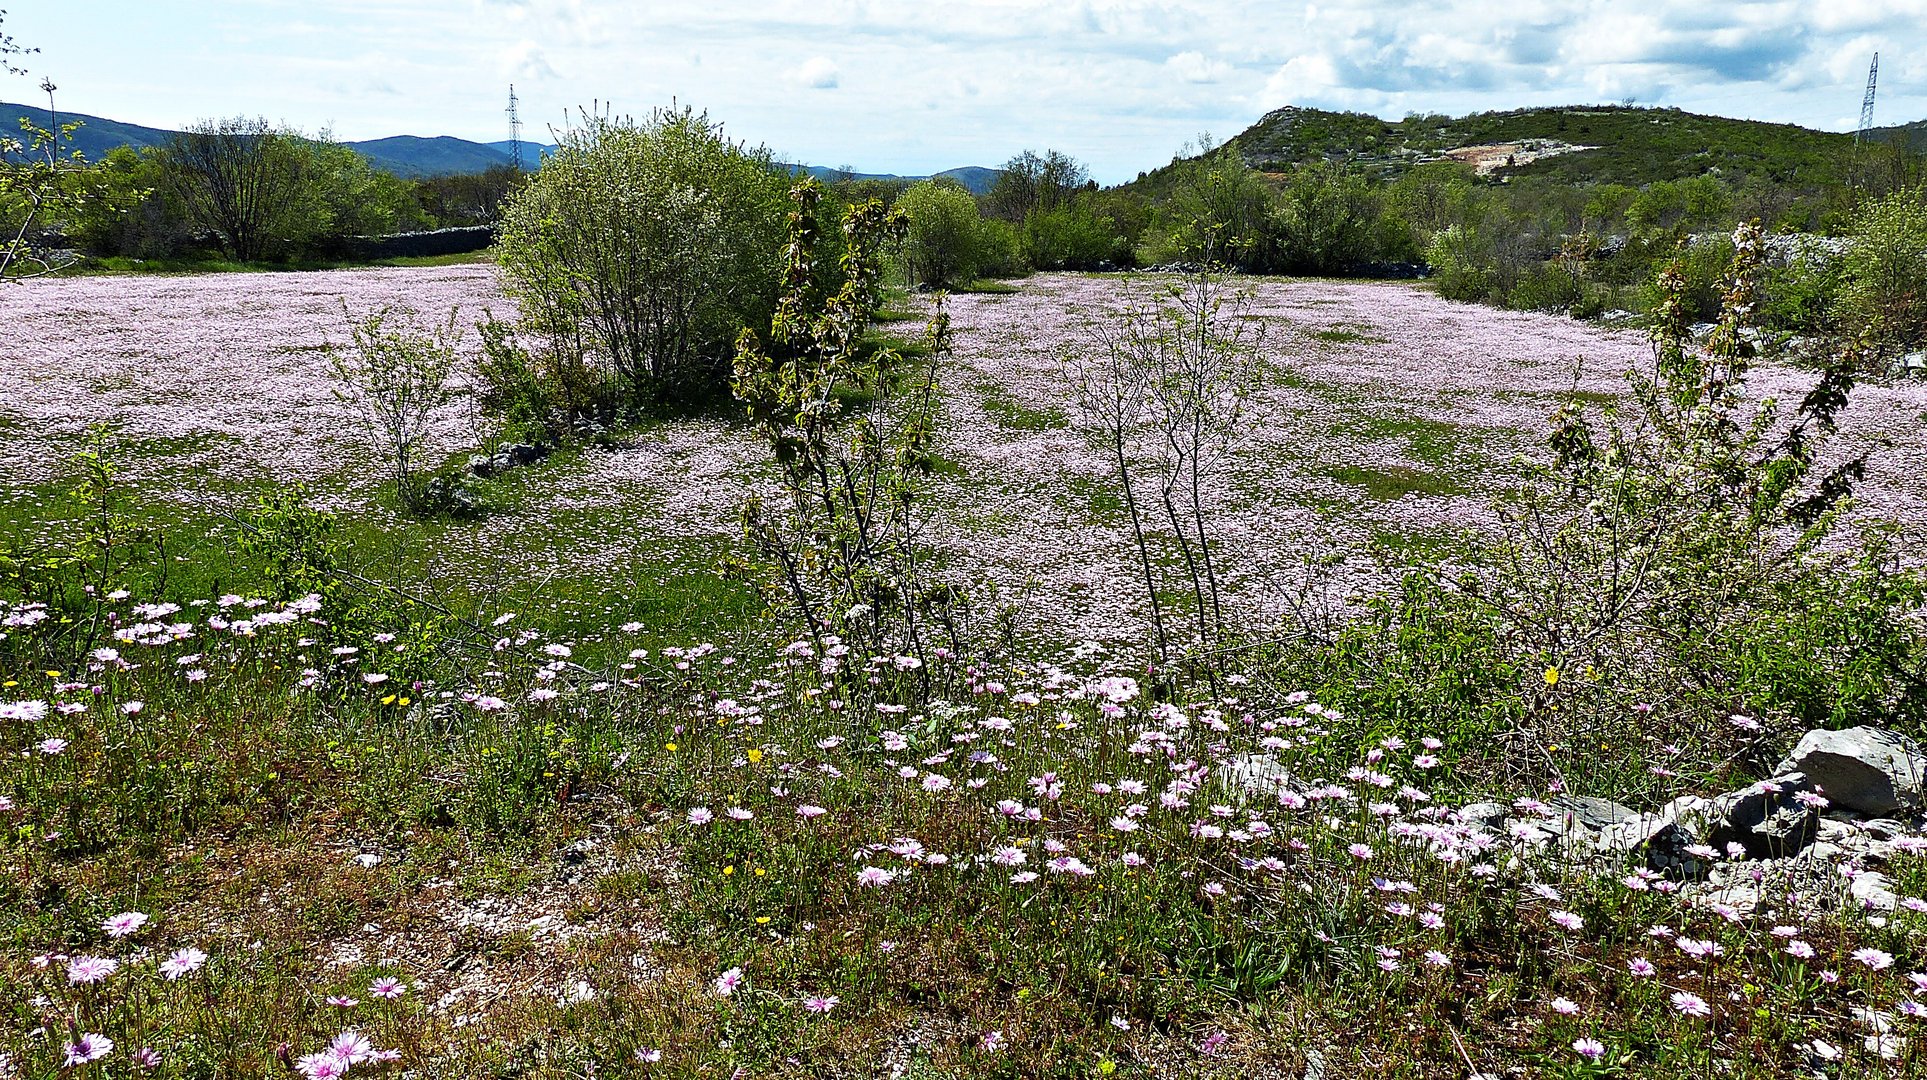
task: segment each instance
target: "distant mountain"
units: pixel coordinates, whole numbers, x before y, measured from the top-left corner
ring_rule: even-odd
[[[512,164],[510,141],[479,143],[448,136],[427,137],[403,136],[343,143],[368,159],[373,166],[402,177],[417,178],[482,172],[489,168]],[[82,122],[82,126],[64,152],[80,151],[89,161],[98,161],[117,146],[140,148],[160,146],[177,133],[88,115],[64,112],[57,115],[59,123]],[[0,103],[0,136],[18,132],[22,117],[43,128],[50,122],[46,107]],[[995,180],[998,170],[971,166],[948,170],[935,175],[952,178],[974,193],[984,194]],[[523,142],[524,167],[533,167],[558,149],[553,144]],[[840,171],[820,166],[786,166],[825,179],[840,175]],[[885,174],[855,174],[864,179],[914,181],[928,178]]]
[[[947,178],[955,180],[973,193],[980,195],[987,194],[1001,173],[1001,170],[976,166],[966,166],[947,170],[934,175],[939,178]]]
[[[1909,124],[1875,129],[1868,134],[1884,140],[1899,140],[1916,152],[1927,152],[1927,119]]]
[[[1615,182],[1635,186],[1708,174],[1739,182],[1751,178],[1781,186],[1816,187],[1838,182],[1852,136],[1795,126],[1689,113],[1677,109],[1618,106],[1577,106],[1522,109],[1462,116],[1413,115],[1396,122],[1372,116],[1288,106],[1273,111],[1226,143],[1254,168],[1280,173],[1317,160],[1344,162],[1383,178],[1395,178],[1418,164],[1445,159],[1458,159],[1501,179],[1512,175],[1540,177],[1559,183]],[[1169,180],[1170,166],[1142,175],[1134,185],[1156,190]],[[1895,131],[1911,131],[1915,139],[1927,139],[1927,121]]]
[[[557,149],[556,145],[525,141],[521,144],[525,165],[533,164],[552,155]],[[510,155],[514,145],[509,139],[485,144],[489,147],[500,151],[505,155]]]
[[[373,166],[402,177],[413,178],[479,173],[493,167],[512,165],[512,159],[505,150],[453,137],[394,136],[383,139],[343,143],[367,158]]]
[[[870,180],[906,184],[934,178],[952,179],[974,194],[985,195],[994,184],[1001,170],[974,166],[958,167],[927,176],[915,176],[881,173],[846,172],[842,169],[819,166],[808,166],[784,163],[784,167],[795,173],[805,173],[819,180],[832,181],[843,178],[858,180]]]
[[[175,132],[114,121],[79,113],[59,112],[52,117],[60,125],[77,122],[82,124],[71,143],[63,147],[63,155],[78,150],[90,161],[98,160],[118,146],[144,147],[160,145],[172,136]],[[51,128],[49,111],[44,105],[38,106],[0,103],[0,135],[18,137],[23,119],[37,127]]]

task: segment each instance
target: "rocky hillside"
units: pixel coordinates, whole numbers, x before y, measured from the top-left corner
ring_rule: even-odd
[[[1613,106],[1581,106],[1523,109],[1463,116],[1415,115],[1394,123],[1369,115],[1288,106],[1272,111],[1227,143],[1257,169],[1280,172],[1316,160],[1349,162],[1381,178],[1395,178],[1417,164],[1451,158],[1464,160],[1487,173],[1534,175],[1571,183],[1607,181],[1635,185],[1713,173],[1738,182],[1753,179],[1802,188],[1834,183],[1850,136],[1788,125],[1695,114],[1672,109]],[[1153,186],[1161,170],[1139,178]]]

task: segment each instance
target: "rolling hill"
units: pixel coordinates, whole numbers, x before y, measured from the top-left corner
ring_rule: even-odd
[[[1909,124],[1875,129],[1869,133],[1884,140],[1898,140],[1904,143],[1908,148],[1917,152],[1927,152],[1927,119]]]
[[[512,165],[512,160],[507,150],[452,137],[394,136],[382,139],[343,143],[363,156],[375,167],[403,177],[412,178],[478,173],[494,167]]]
[[[1835,183],[1851,136],[1788,125],[1688,113],[1677,109],[1618,106],[1578,106],[1522,109],[1462,116],[1417,115],[1390,122],[1374,116],[1287,106],[1273,111],[1226,143],[1256,169],[1277,173],[1318,160],[1349,163],[1381,178],[1395,178],[1418,164],[1450,158],[1465,160],[1496,176],[1537,176],[1563,183],[1614,182],[1633,185],[1712,174],[1738,182],[1754,179],[1797,188]],[[1135,184],[1154,190],[1163,185],[1171,166],[1143,174]],[[1927,139],[1927,121],[1892,130],[1912,132],[1915,139]]]
[[[342,144],[366,157],[374,167],[409,179],[479,172],[512,163],[510,141],[504,140],[485,144],[448,136],[427,137],[404,135]],[[176,133],[171,130],[152,128],[84,114],[62,112],[57,116],[61,124],[78,121],[82,124],[66,151],[80,151],[88,161],[97,161],[118,146],[138,148],[160,146]],[[0,134],[18,132],[22,117],[39,126],[48,126],[49,116],[46,107],[0,103]],[[994,183],[998,170],[969,165],[935,174],[954,179],[976,194],[983,194]],[[554,152],[556,147],[549,143],[523,142],[525,168]],[[792,165],[786,167],[822,178],[836,176],[841,171],[825,167]],[[876,173],[857,173],[857,178],[914,181],[927,177]]]
[[[64,152],[80,151],[90,161],[98,160],[111,150],[120,146],[139,148],[161,145],[175,132],[75,113],[58,112],[55,118],[60,125],[78,121],[82,125]],[[50,126],[50,115],[47,107],[0,103],[0,132],[10,136],[18,135],[23,119],[43,128]]]
[[[925,176],[916,176],[880,173],[847,172],[841,169],[819,166],[811,166],[785,163],[784,167],[798,174],[805,173],[821,181],[830,181],[845,177],[856,180],[871,180],[906,184],[928,179],[951,179],[976,195],[986,194],[994,184],[1001,170],[976,166],[960,167]]]

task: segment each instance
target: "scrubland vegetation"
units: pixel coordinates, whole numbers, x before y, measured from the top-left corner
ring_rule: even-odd
[[[1740,223],[1720,246],[1677,242],[1738,212],[1702,186],[1644,187],[1615,220],[1653,220],[1645,337],[1451,303],[1404,285],[1241,279],[1224,268],[1330,275],[1426,248],[1465,276],[1485,272],[1485,220],[1525,190],[1423,165],[1392,184],[1328,162],[1275,179],[1220,151],[1174,166],[1161,202],[1095,189],[1063,154],[1020,155],[984,202],[937,182],[884,198],[796,183],[700,113],[670,109],[635,122],[590,113],[500,209],[499,275],[481,266],[266,277],[255,302],[196,278],[11,282],[0,306],[42,350],[0,373],[0,460],[13,464],[0,541],[0,1075],[331,1076],[1906,1076],[1926,1073],[1927,845],[1914,799],[1871,821],[1774,766],[1806,730],[1877,726],[1919,738],[1927,697],[1917,386],[1881,383],[1880,357],[1919,341],[1919,188],[1858,200],[1838,278],[1805,300],[1819,348],[1802,368],[1760,347],[1780,286],[1764,228]],[[1732,790],[1827,842],[1780,858],[1784,834],[1644,836],[1616,847],[1574,823],[1610,799],[1640,810]],[[1014,291],[941,292],[1026,268],[1125,267],[1138,260],[1201,264],[1155,276],[1045,275]],[[57,171],[11,174],[55,215],[99,204]],[[163,324],[186,345],[172,358],[141,350]],[[313,149],[257,131],[245,153]]]

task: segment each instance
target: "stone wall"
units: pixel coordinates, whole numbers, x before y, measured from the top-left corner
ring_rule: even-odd
[[[494,229],[489,226],[474,226],[380,236],[365,236],[349,237],[344,240],[345,256],[358,259],[376,259],[410,257],[428,257],[470,253],[486,249],[494,240]]]

